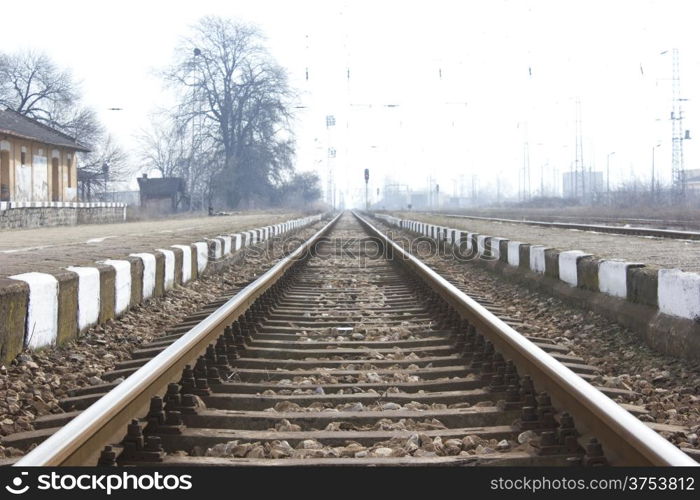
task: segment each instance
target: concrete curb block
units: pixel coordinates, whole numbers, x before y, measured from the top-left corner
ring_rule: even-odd
[[[116,290],[115,286],[116,274],[116,270],[110,266],[98,263],[98,269],[100,273],[100,313],[98,322],[101,324],[115,318],[115,300]]]
[[[520,267],[520,248],[522,243],[518,241],[508,241],[507,245],[506,255],[507,253],[507,260],[508,264],[514,267]]]
[[[206,268],[208,263],[209,257],[209,248],[207,242],[196,242],[193,244],[196,250],[196,263],[197,275],[201,275]]]
[[[627,281],[628,271],[631,267],[643,267],[642,263],[633,263],[621,260],[602,260],[598,266],[598,288],[600,292],[613,296],[621,298],[628,298],[628,285]]]
[[[560,251],[556,249],[552,248],[547,248],[544,250],[545,262],[545,269],[544,274],[549,277],[556,279],[560,279],[559,272],[559,255]]]
[[[115,317],[119,317],[128,310],[131,302],[132,283],[131,264],[129,260],[121,260],[110,259],[100,262],[115,269],[114,290],[115,301],[114,312]]]
[[[128,256],[123,260],[127,260],[130,264],[130,274],[131,282],[130,299],[128,309],[129,309],[143,302],[143,276],[144,268],[143,261],[136,257]]]
[[[579,279],[578,262],[580,258],[590,256],[590,254],[577,250],[573,250],[569,251],[563,251],[558,254],[558,269],[559,279],[570,285],[575,287],[579,285]]]
[[[660,311],[668,315],[697,320],[700,318],[700,275],[695,273],[690,273],[675,269],[660,269],[658,272],[658,306]]]
[[[24,281],[29,287],[29,297],[24,340],[24,346],[33,349],[56,344],[58,332],[58,280],[50,274],[34,272],[30,272],[9,277],[15,280]]]
[[[79,278],[77,274],[67,270],[63,270],[51,273],[58,282],[58,307],[56,344],[64,343],[77,336],[78,330],[78,311],[79,305],[78,300]]]
[[[130,254],[131,257],[140,258],[143,264],[142,287],[142,301],[146,301],[154,296],[156,284],[156,258],[155,254],[145,253]]]
[[[163,278],[162,285],[163,291],[167,291],[173,288],[176,282],[176,254],[175,250],[160,249],[156,250],[163,256],[164,265],[163,270]],[[180,262],[179,269],[180,271],[179,280],[182,280],[182,255],[180,252]]]
[[[230,236],[220,236],[219,238],[222,240],[223,244],[223,255],[226,256],[231,255],[232,251],[232,237]]]
[[[488,241],[491,237],[487,235],[476,234],[477,242],[477,251],[480,256],[488,255],[489,250]]]
[[[78,328],[78,334],[97,324],[99,320],[100,306],[100,273],[98,269],[94,267],[67,267],[68,270],[78,275],[78,310],[77,314]]]
[[[538,245],[531,246],[529,248],[529,269],[534,272],[541,274],[545,274],[545,251],[548,249],[544,246]]]
[[[2,278],[0,282],[0,318],[3,318],[0,322],[0,362],[8,363],[21,352],[24,346],[24,342],[30,291],[27,282]]]
[[[192,265],[192,250],[191,246],[187,245],[172,245],[172,248],[180,250],[180,279],[175,281],[176,284],[184,284],[188,282],[192,279],[193,270]]]
[[[600,292],[599,279],[599,268],[602,261],[598,260],[593,255],[588,255],[577,259],[577,279],[578,287],[594,292]]]
[[[493,260],[501,260],[501,244],[508,241],[506,238],[496,237],[491,237],[489,243],[490,250],[490,254]]]

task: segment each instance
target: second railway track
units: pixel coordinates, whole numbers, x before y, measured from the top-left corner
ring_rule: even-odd
[[[562,465],[691,465],[695,462],[585,381],[590,369],[549,341],[525,338],[413,257],[406,254],[368,222],[347,212],[165,349],[17,463],[23,465],[134,465]]]

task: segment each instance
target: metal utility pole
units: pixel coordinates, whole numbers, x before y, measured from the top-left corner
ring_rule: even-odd
[[[366,188],[365,186],[365,210],[369,212],[369,207],[368,188],[369,174],[369,170],[367,167],[364,171],[364,176]]]
[[[427,199],[429,210],[433,210],[434,201],[433,188],[433,180],[432,176],[429,176],[428,179],[427,193],[428,201]]]
[[[548,166],[548,162],[546,162],[541,164],[540,181],[540,196],[543,197],[545,196],[544,181],[544,175],[545,167]]]
[[[689,132],[683,130],[681,102],[685,100],[680,97],[679,49],[674,48],[672,51],[672,91],[673,95],[671,116],[672,128],[672,178],[673,186],[676,196],[680,199],[684,199],[686,192],[686,179],[684,166],[683,147],[683,143],[684,139],[690,139]]]
[[[336,124],[336,120],[334,115],[326,115],[326,128],[327,132],[326,136],[327,154],[327,200],[328,204],[335,208],[334,197],[335,186],[334,183],[334,160],[336,157],[336,150],[333,146],[333,143],[331,131]]]
[[[518,196],[520,201],[525,201],[529,198],[530,192],[530,178],[529,155],[528,128],[528,121],[518,122],[517,127],[522,128],[523,134],[523,164],[521,169],[521,173],[518,178],[519,190]]]
[[[651,177],[651,193],[652,201],[656,200],[655,199],[655,194],[656,190],[655,183],[655,151],[657,147],[661,146],[660,142],[659,144],[654,145],[652,148],[652,154]]]
[[[579,176],[580,174],[581,196],[584,200],[586,196],[585,175],[585,169],[583,155],[582,124],[581,111],[581,104],[580,99],[577,98],[575,102],[576,107],[575,126],[576,133],[575,152],[575,159],[573,179],[573,190],[574,198],[578,197],[579,193]]]
[[[615,152],[611,152],[607,154],[606,163],[606,190],[608,198],[609,200],[610,196],[610,157],[615,154]]]
[[[530,187],[530,167],[529,148],[529,144],[526,139],[524,144],[523,161],[523,195],[522,197],[523,201],[529,200],[531,192]]]

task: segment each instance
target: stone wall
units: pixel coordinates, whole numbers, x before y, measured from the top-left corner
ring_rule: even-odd
[[[77,225],[78,224],[93,224],[122,222],[126,220],[126,205],[118,203],[74,203],[52,202],[30,202],[24,203],[2,202],[0,206],[0,229],[11,229]]]

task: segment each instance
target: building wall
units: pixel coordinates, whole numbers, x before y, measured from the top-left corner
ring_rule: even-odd
[[[74,151],[32,141],[2,135],[0,139],[0,155],[7,154],[9,158],[9,169],[4,172],[0,168],[0,183],[9,186],[9,200],[4,199],[0,201],[24,202],[37,201],[52,201],[73,202],[77,201],[77,159]],[[24,163],[22,163],[22,153],[24,153]],[[58,169],[55,176],[53,168]]]
[[[25,203],[17,202],[8,203],[0,202],[0,229],[10,229],[88,224],[113,223],[126,221],[126,208],[124,204],[100,202],[94,203],[40,202],[29,202]]]
[[[142,196],[141,205],[141,212],[146,215],[154,217],[166,215],[174,213],[172,197],[150,198],[144,199]]]

